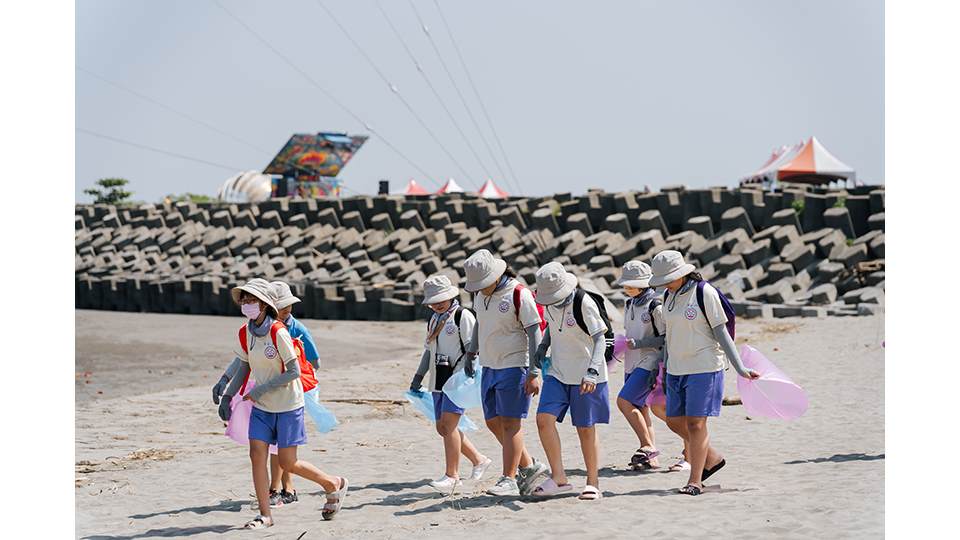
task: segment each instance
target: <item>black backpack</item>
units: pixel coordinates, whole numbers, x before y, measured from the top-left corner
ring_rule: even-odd
[[[606,325],[606,329],[604,333],[605,347],[604,357],[608,363],[613,357],[614,344],[615,338],[613,328],[605,307],[604,298],[601,294],[585,290],[577,286],[574,296],[574,307],[573,312],[577,324],[584,333],[589,333],[584,320],[582,309],[583,298],[585,294],[589,295],[594,301],[598,307],[601,318]]]

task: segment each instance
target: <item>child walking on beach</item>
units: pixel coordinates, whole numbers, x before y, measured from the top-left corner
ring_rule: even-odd
[[[599,423],[609,423],[609,401],[607,385],[607,367],[604,355],[606,347],[604,336],[607,326],[594,299],[576,286],[579,280],[559,263],[551,262],[539,269],[536,275],[537,289],[536,302],[546,306],[547,330],[535,356],[534,364],[540,368],[548,347],[551,351],[551,363],[546,373],[537,413],[537,423],[540,439],[553,473],[533,491],[533,495],[547,497],[571,491],[563,465],[560,439],[556,424],[562,422],[569,408],[572,423],[576,427],[587,472],[586,485],[579,496],[580,500],[596,500],[602,497],[599,488],[599,442],[595,425]]]
[[[446,466],[445,473],[441,478],[430,482],[430,486],[444,493],[449,493],[462,483],[459,476],[459,459],[461,452],[473,465],[471,480],[480,480],[492,461],[478,452],[466,435],[457,428],[464,410],[451,400],[442,390],[447,380],[456,373],[462,371],[466,361],[466,349],[472,341],[476,318],[470,310],[462,307],[458,301],[459,289],[453,285],[447,276],[439,274],[428,277],[423,285],[425,297],[423,301],[434,313],[428,322],[425,346],[419,365],[410,385],[410,391],[419,392],[425,375],[429,374],[428,389],[432,392],[436,421],[436,430],[443,440]]]
[[[346,478],[329,475],[297,457],[297,447],[306,443],[303,390],[300,378],[299,358],[289,332],[283,323],[277,320],[278,315],[270,282],[257,278],[232,290],[233,298],[249,321],[240,329],[240,345],[235,352],[241,363],[220,401],[219,412],[221,419],[228,421],[231,413],[230,402],[248,376],[252,375],[256,385],[243,399],[254,401],[249,430],[250,456],[259,514],[245,525],[247,529],[273,526],[269,497],[269,481],[267,477],[267,458],[270,444],[277,445],[280,468],[320,484],[328,496],[321,515],[325,520],[333,519],[340,510],[348,485]]]
[[[515,496],[529,493],[541,478],[549,472],[547,466],[531,458],[524,445],[520,421],[527,416],[532,394],[538,393],[540,389],[538,370],[532,370],[528,379],[529,360],[536,352],[541,337],[540,314],[531,291],[519,282],[504,260],[494,257],[487,249],[480,249],[463,262],[466,278],[465,290],[476,293],[473,305],[477,319],[474,335],[467,350],[466,374],[472,375],[472,363],[479,350],[484,370],[481,381],[482,403],[486,424],[502,446],[503,469],[501,478],[487,493],[499,496]]]
[[[685,440],[688,460],[691,468],[687,485],[680,489],[680,493],[697,496],[703,491],[703,481],[721,469],[727,462],[711,445],[707,428],[707,417],[719,416],[723,395],[723,373],[726,356],[741,377],[757,379],[759,374],[743,365],[726,325],[728,319],[716,289],[702,280],[692,264],[685,263],[681,253],[670,249],[657,254],[652,261],[652,277],[648,283],[652,286],[667,286],[663,312],[666,329],[666,401],[668,426]]]
[[[625,382],[617,398],[617,406],[639,439],[641,446],[631,458],[630,466],[639,470],[658,467],[657,456],[661,453],[656,449],[653,427],[649,420],[647,401],[656,383],[662,358],[662,347],[664,343],[662,309],[661,303],[653,289],[648,286],[652,275],[649,265],[640,261],[628,261],[623,267],[621,276],[617,282],[628,296],[625,308],[624,323],[627,346],[624,362]]]

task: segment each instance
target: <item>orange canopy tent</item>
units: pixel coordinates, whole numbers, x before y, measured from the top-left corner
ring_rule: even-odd
[[[404,195],[428,195],[431,193],[418,184],[415,180],[411,179],[408,183],[406,187],[403,192]]]

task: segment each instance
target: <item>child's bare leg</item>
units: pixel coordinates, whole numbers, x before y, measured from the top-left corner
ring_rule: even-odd
[[[642,448],[654,448],[651,434],[648,428],[647,423],[640,410],[634,405],[627,400],[617,397],[617,406],[639,439]]]
[[[667,422],[666,418],[665,405],[651,405],[650,408],[651,412],[658,418],[665,423]]]
[[[551,470],[551,477],[558,486],[567,484],[568,482],[563,465],[562,458],[561,442],[558,431],[556,427],[557,420],[557,416],[547,413],[538,413],[536,418],[539,436]],[[534,488],[538,486],[531,486]]]
[[[460,449],[463,456],[467,458],[473,466],[479,465],[484,457],[476,448],[463,432],[460,432],[461,445]]]
[[[286,473],[280,469],[279,460],[278,455],[270,454],[269,458],[270,474],[270,491],[279,491],[282,486],[282,476]]]
[[[645,406],[640,409],[640,413],[641,413],[649,434],[650,442],[651,447],[656,448],[656,438],[652,420],[651,410],[650,406]],[[659,461],[657,457],[655,457],[649,460],[650,466],[653,468],[659,468]]]
[[[452,478],[459,478],[459,460],[461,449],[461,435],[457,427],[460,418],[459,414],[448,412],[443,412],[436,424],[437,431],[443,439],[445,455],[446,469],[445,475]]]
[[[587,472],[587,485],[599,487],[598,465],[599,461],[599,439],[598,439],[595,426],[588,427],[577,427],[577,431],[580,441],[582,451]]]
[[[503,448],[504,444],[503,417],[498,416],[485,421],[488,428]],[[521,467],[528,467],[532,464],[532,460],[524,446],[521,453],[519,465]]]
[[[269,499],[269,481],[268,477],[267,464],[269,452],[269,446],[266,442],[254,439],[249,439],[249,453],[251,462],[255,491],[257,498],[260,516],[271,517]]]
[[[293,447],[279,448],[279,459],[281,468],[291,473],[320,484],[327,493],[332,493],[341,487],[341,478],[327,474],[310,463],[297,458],[297,446],[291,446]]]

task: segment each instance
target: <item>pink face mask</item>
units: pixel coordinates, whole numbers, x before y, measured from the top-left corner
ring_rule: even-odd
[[[256,303],[246,303],[241,305],[241,312],[247,317],[252,320],[256,320],[260,315],[260,306]]]

